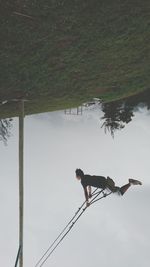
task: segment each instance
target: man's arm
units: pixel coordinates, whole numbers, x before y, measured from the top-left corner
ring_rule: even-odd
[[[84,188],[84,193],[86,201],[86,207],[90,206],[89,205],[89,200],[88,202],[89,198],[88,191],[87,192],[87,187]]]
[[[88,186],[88,197],[91,198],[92,196],[91,190],[91,186]]]

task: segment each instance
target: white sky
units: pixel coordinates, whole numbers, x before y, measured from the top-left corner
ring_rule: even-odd
[[[122,197],[111,196],[90,207],[80,219],[62,243],[43,266],[62,267],[89,267],[93,266],[130,267],[150,267],[150,226],[150,214],[149,210],[150,190],[150,166],[149,162],[150,154],[150,117],[146,109],[141,109],[124,129],[117,132],[113,140],[109,134],[105,134],[101,126],[100,118],[102,114],[101,110],[85,111],[82,116],[65,116],[62,111],[26,117],[25,122],[25,172],[24,176],[25,186],[24,242],[24,267],[33,267],[75,213],[84,200],[83,190],[79,182],[75,178],[75,168],[81,168],[86,173],[113,177],[118,186],[127,182],[128,178],[137,178],[143,182],[143,186],[134,186]],[[0,143],[1,174],[0,201],[1,218],[0,223],[1,234],[0,243],[0,267],[14,266],[18,245],[18,122],[16,118],[13,129],[13,136],[9,139],[7,147]]]

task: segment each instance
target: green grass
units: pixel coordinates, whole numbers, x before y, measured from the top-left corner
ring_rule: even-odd
[[[30,100],[26,105],[26,114],[42,112],[67,108],[76,106],[94,97],[100,97],[105,101],[110,101],[132,95],[149,88],[150,80],[150,74],[149,54],[150,56],[149,29],[150,23],[149,14],[150,4],[148,0],[117,0],[113,1],[109,0],[71,0],[39,0],[21,1],[18,5],[17,1],[7,0],[1,4],[0,14],[0,31],[1,35],[0,50],[0,100],[10,100],[14,98],[26,98]],[[17,105],[13,103],[6,106],[0,106],[0,117],[4,116],[17,114]],[[31,17],[23,16],[27,15]]]

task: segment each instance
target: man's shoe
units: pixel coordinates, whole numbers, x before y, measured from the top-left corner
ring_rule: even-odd
[[[133,185],[142,185],[142,182],[134,179],[129,179],[129,183]]]

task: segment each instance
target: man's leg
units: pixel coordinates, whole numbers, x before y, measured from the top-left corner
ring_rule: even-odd
[[[133,179],[129,179],[129,183],[121,187],[119,190],[122,196],[125,192],[126,192],[131,185],[142,185],[142,182],[138,180]]]
[[[126,192],[131,185],[130,183],[129,183],[125,185],[121,187],[120,187],[119,191],[121,194],[122,195]]]

